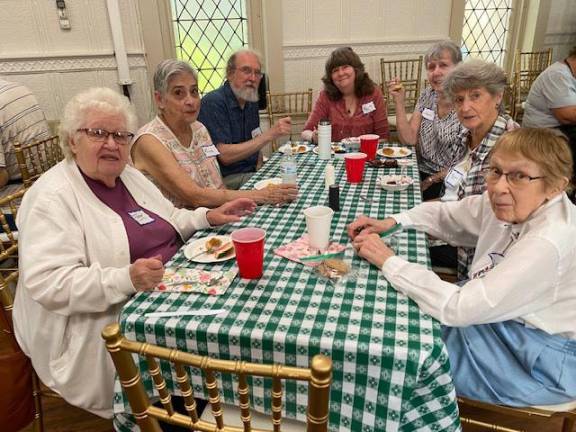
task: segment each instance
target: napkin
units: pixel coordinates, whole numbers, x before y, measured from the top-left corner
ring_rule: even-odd
[[[290,260],[298,262],[308,266],[314,267],[320,264],[319,262],[303,262],[298,258],[314,255],[318,255],[319,253],[318,249],[310,247],[308,233],[298,239],[290,243],[281,246],[275,250],[275,254],[281,256]],[[322,252],[323,254],[341,252],[347,247],[341,243],[331,242],[328,247],[327,250]]]
[[[185,268],[174,269],[166,268],[162,282],[155,287],[155,291],[168,292],[183,292],[200,293],[212,295],[219,295],[223,294],[234,279],[237,273],[237,267],[226,271],[208,271],[199,269]]]

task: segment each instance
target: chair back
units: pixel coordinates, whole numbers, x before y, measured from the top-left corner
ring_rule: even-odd
[[[119,326],[116,322],[107,326],[102,333],[135,418],[143,432],[161,432],[158,420],[199,431],[248,432],[252,430],[249,403],[250,398],[247,375],[272,378],[272,420],[273,430],[277,432],[281,431],[282,389],[282,379],[288,379],[308,382],[307,432],[326,432],[328,428],[328,417],[329,397],[332,374],[332,361],[323,355],[317,355],[312,359],[310,369],[273,365],[267,365],[229,360],[220,360],[187,353],[150,344],[128,340],[121,334]],[[238,391],[243,429],[225,425],[221,400],[215,373],[237,374]],[[200,419],[198,415],[192,387],[185,366],[197,368],[202,370],[215,424]],[[169,361],[176,372],[176,379],[184,399],[188,416],[175,412],[171,402],[171,396],[166,387],[157,359]],[[132,353],[138,354],[145,357],[151,377],[158,392],[163,408],[151,405],[133,358]]]
[[[293,137],[299,137],[305,123],[312,110],[312,100],[313,92],[311,88],[301,92],[277,93],[266,92],[267,102],[267,110],[270,128],[277,120],[284,117],[290,116],[292,120],[292,129],[289,140],[293,140]],[[273,150],[276,150],[276,143],[273,143]]]
[[[525,429],[516,429],[508,428],[508,418],[515,418],[525,419],[526,423],[534,423],[538,422],[541,430],[552,430],[553,423],[547,426],[542,424],[542,421],[550,421],[558,425],[558,432],[572,432],[576,421],[576,401],[560,406],[536,407],[512,407],[501,405],[496,405],[462,397],[457,397],[460,412],[471,412],[468,414],[460,416],[461,424],[474,426],[489,430],[496,430],[515,432],[520,432]],[[487,423],[485,415],[476,416],[473,409],[478,409],[482,412],[489,412],[493,415],[489,417],[491,423]],[[561,420],[559,425],[557,420]]]
[[[397,78],[402,82],[405,92],[405,105],[407,113],[413,112],[420,94],[421,86],[422,70],[423,56],[417,57],[419,58],[398,60],[386,60],[382,57],[380,61],[382,84],[382,88],[387,104],[388,115],[395,115],[395,105],[393,99],[389,95],[386,83],[392,79]]]
[[[523,112],[523,103],[525,102],[531,87],[533,83],[536,79],[547,67],[551,65],[552,57],[552,47],[547,50],[535,52],[523,52],[517,51],[515,56],[514,65],[513,87],[514,95],[514,106],[512,110],[512,116],[516,121],[521,120],[521,115]]]
[[[10,324],[12,323],[12,316],[13,302],[12,287],[14,287],[18,279],[18,233],[14,228],[19,205],[25,190],[23,189],[13,194],[0,198],[0,224],[3,231],[0,235],[0,302],[3,309]]]
[[[59,145],[59,136],[52,136],[52,137],[29,144],[23,145],[16,143],[14,145],[15,154],[25,188],[29,188],[41,175],[64,158],[62,151]]]

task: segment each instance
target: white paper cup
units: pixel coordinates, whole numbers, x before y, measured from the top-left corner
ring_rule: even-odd
[[[313,206],[304,210],[304,216],[305,214],[310,247],[315,248],[322,252],[328,248],[330,240],[330,232],[331,222],[334,212],[330,207],[322,206]]]

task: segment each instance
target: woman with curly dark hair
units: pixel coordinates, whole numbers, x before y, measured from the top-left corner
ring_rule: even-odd
[[[316,129],[319,121],[323,119],[329,120],[332,126],[332,141],[338,141],[348,137],[354,137],[364,134],[374,133],[385,139],[388,139],[388,127],[386,106],[380,88],[372,81],[358,55],[349,47],[341,47],[332,52],[325,65],[325,74],[322,79],[324,86],[315,104],[314,108],[305,125],[302,134],[302,139],[316,141],[317,137]]]

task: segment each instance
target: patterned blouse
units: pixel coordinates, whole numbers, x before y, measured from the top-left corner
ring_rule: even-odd
[[[489,167],[489,153],[500,136],[508,131],[520,127],[508,115],[503,114],[498,116],[491,129],[476,148],[469,153],[470,160],[471,164],[466,176],[460,185],[458,191],[458,199],[460,200],[468,196],[482,194],[486,189],[485,179],[482,174],[483,170]],[[458,277],[460,281],[468,278],[468,272],[473,260],[475,249],[459,247],[458,250]],[[470,138],[470,132],[464,127],[460,136],[464,150],[463,155],[465,155]]]
[[[213,156],[207,157],[204,152],[203,147],[210,147],[212,143],[209,133],[202,123],[196,121],[190,125],[193,133],[192,139],[189,147],[183,146],[174,134],[158,115],[153,120],[142,127],[137,133],[133,141],[135,146],[141,136],[148,134],[154,137],[171,152],[174,157],[183,170],[202,188],[211,188],[222,189],[224,186],[216,157]],[[189,205],[182,201],[165,189],[148,173],[144,173],[162,192],[167,198],[171,200],[176,207],[186,207]]]
[[[384,139],[388,139],[389,135],[386,105],[385,105],[382,93],[379,87],[375,86],[372,94],[361,97],[353,115],[349,116],[346,110],[345,102],[343,98],[336,101],[329,100],[326,91],[321,91],[312,111],[304,126],[303,130],[312,130],[317,128],[319,121],[323,119],[328,119],[332,127],[332,141],[340,141],[344,138],[355,137],[365,134],[376,134]]]
[[[427,87],[420,96],[415,109],[422,114],[426,110],[432,111],[434,116],[431,121],[428,115],[424,114],[422,118],[418,134],[418,140],[417,149],[419,161],[419,170],[428,174],[434,174],[452,165],[460,159],[462,155],[462,141],[460,135],[462,131],[462,127],[454,109],[442,118],[438,117],[437,106],[437,92],[430,87]]]

